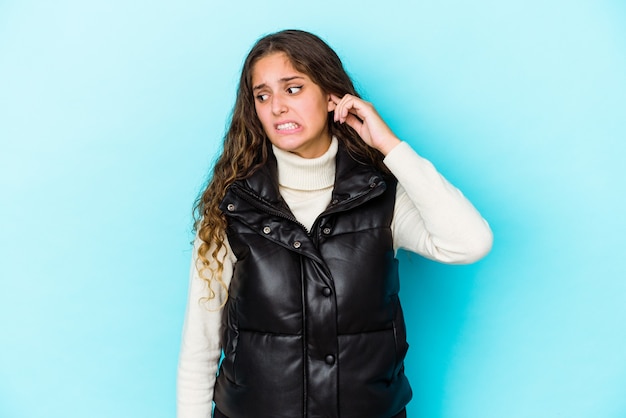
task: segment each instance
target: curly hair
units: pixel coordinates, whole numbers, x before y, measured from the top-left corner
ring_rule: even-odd
[[[321,39],[317,36],[301,30],[284,30],[260,38],[254,45],[245,59],[241,73],[236,99],[229,127],[224,139],[223,150],[216,162],[209,183],[196,200],[193,209],[194,229],[200,242],[197,252],[197,267],[201,278],[207,282],[209,291],[207,299],[214,299],[216,294],[211,286],[213,279],[227,292],[227,287],[222,278],[224,266],[226,219],[219,207],[227,189],[234,181],[246,178],[267,161],[268,155],[267,136],[256,113],[252,88],[252,74],[255,64],[262,58],[275,53],[284,53],[288,58],[295,69],[305,74],[326,93],[331,93],[341,97],[347,93],[360,98],[338,55]],[[329,113],[327,128],[330,135],[335,136],[355,159],[372,165],[384,172],[389,173],[383,163],[383,154],[363,142],[355,131],[346,124],[334,123],[332,113]],[[204,275],[208,269],[210,274]]]

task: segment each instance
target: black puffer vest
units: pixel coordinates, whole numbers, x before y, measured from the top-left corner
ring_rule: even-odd
[[[309,233],[293,216],[278,192],[276,161],[273,157],[250,177],[230,186],[220,207],[228,219],[227,237],[237,259],[224,312],[223,344],[224,354],[216,384],[214,399],[220,411],[231,418],[271,417],[298,418],[389,418],[400,412],[411,398],[411,390],[404,374],[403,360],[407,349],[404,320],[398,297],[399,282],[390,226],[394,209],[396,180],[382,175],[369,166],[357,163],[340,144],[337,156],[336,180],[331,204],[317,219]]]

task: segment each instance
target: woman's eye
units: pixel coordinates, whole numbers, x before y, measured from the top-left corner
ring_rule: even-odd
[[[256,96],[256,97],[259,102],[263,102],[267,100],[268,98],[268,94],[260,94]]]
[[[293,86],[295,87],[291,87],[287,88],[287,92],[290,94],[295,94],[299,92],[302,88],[302,86]]]

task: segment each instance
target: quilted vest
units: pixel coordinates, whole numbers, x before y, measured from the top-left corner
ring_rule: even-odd
[[[223,315],[222,345],[224,354],[215,387],[214,399],[220,411],[230,418],[270,417],[295,418],[389,418],[400,412],[411,399],[411,389],[405,376],[403,363],[407,348],[404,320],[398,296],[399,280],[390,227],[394,209],[396,180],[354,160],[340,144],[337,156],[336,180],[330,205],[316,220],[310,232],[296,220],[278,191],[276,162],[272,154],[266,164],[245,180],[237,181],[230,186],[220,206],[227,219],[227,237],[237,259]]]

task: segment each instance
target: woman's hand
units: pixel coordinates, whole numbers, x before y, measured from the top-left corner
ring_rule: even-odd
[[[346,123],[356,131],[366,144],[380,151],[383,155],[387,155],[395,146],[401,142],[382,119],[372,104],[352,95],[347,94],[340,98],[332,93],[330,97],[335,106],[334,111],[334,121],[340,123]]]

